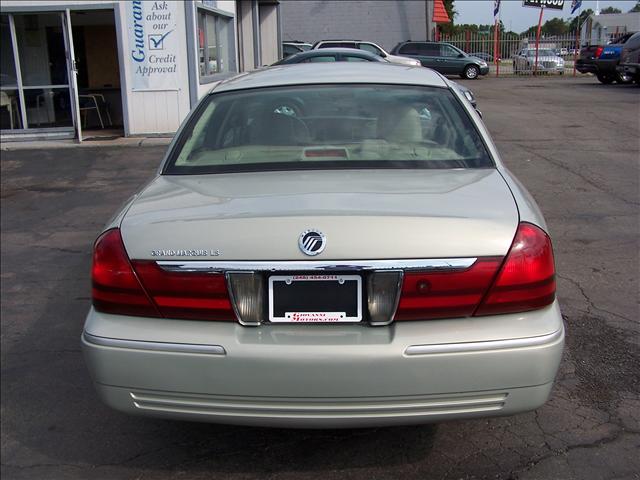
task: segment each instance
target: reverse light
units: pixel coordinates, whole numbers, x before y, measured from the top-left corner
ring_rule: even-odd
[[[367,299],[370,322],[373,325],[385,325],[391,322],[398,305],[403,275],[401,271],[376,271],[371,273],[367,278]]]
[[[241,324],[255,326],[260,324],[265,316],[263,299],[265,288],[265,282],[263,276],[257,273],[251,272],[229,272],[227,275],[228,284],[232,302],[235,307],[235,312]]]
[[[521,223],[516,234],[510,250],[498,275],[475,315],[491,315],[496,314],[522,312],[541,308],[550,304],[554,301],[556,287],[554,258],[550,239],[545,232],[535,225],[527,223]]]

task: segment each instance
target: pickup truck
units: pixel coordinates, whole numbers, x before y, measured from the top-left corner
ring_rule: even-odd
[[[632,80],[631,77],[623,72],[618,72],[617,69],[624,43],[633,35],[628,34],[621,37],[615,41],[605,46],[597,45],[589,45],[581,48],[579,57],[576,62],[576,69],[581,73],[591,73],[595,74],[599,81],[604,84],[609,84],[615,81],[619,83],[627,83]]]

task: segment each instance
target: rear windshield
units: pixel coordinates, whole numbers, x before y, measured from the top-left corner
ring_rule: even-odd
[[[302,86],[255,89],[209,95],[181,134],[163,173],[168,174],[193,174],[247,171],[352,168],[483,168],[493,166],[484,144],[463,107],[449,90],[441,88],[377,85],[308,85]]]

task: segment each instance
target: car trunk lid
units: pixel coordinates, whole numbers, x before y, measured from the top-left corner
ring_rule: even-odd
[[[156,260],[302,260],[405,259],[504,256],[508,251],[518,226],[518,211],[510,190],[497,169],[299,171],[247,173],[182,176],[159,176],[136,199],[124,217],[121,227],[123,241],[130,258]],[[316,228],[326,236],[326,247],[320,256],[310,257],[300,251],[298,240],[302,232]]]

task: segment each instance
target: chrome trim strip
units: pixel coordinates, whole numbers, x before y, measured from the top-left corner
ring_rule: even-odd
[[[408,356],[473,352],[480,352],[484,351],[532,347],[539,346],[554,342],[564,337],[564,326],[558,330],[550,334],[540,336],[503,340],[474,342],[441,344],[421,345],[414,345],[407,347],[404,353]]]
[[[83,332],[83,339],[87,342],[96,345],[109,347],[133,349],[157,351],[173,353],[207,354],[212,355],[226,355],[225,348],[219,345],[197,344],[173,343],[132,340],[126,340],[97,336]]]
[[[366,260],[307,261],[195,261],[183,260],[157,261],[158,265],[165,270],[177,272],[201,272],[222,273],[228,271],[266,271],[270,272],[289,271],[312,271],[353,270],[357,271],[364,270],[414,270],[447,271],[463,270],[469,268],[476,262],[477,258],[454,258],[450,259],[410,259]]]
[[[504,405],[508,393],[499,393],[488,395],[453,397],[443,397],[434,399],[424,398],[403,401],[399,400],[393,403],[380,403],[373,399],[360,402],[321,403],[317,402],[297,402],[283,399],[281,403],[274,402],[273,398],[266,400],[262,397],[251,397],[242,402],[234,403],[228,400],[210,395],[198,397],[185,395],[166,395],[142,392],[138,393],[132,391],[128,393],[132,400],[141,404],[156,405],[183,406],[193,408],[197,407],[220,408],[230,411],[243,411],[255,410],[264,412],[271,411],[312,412],[331,412],[338,411],[342,412],[376,410],[395,410],[399,411],[420,408],[469,407],[480,405]]]

